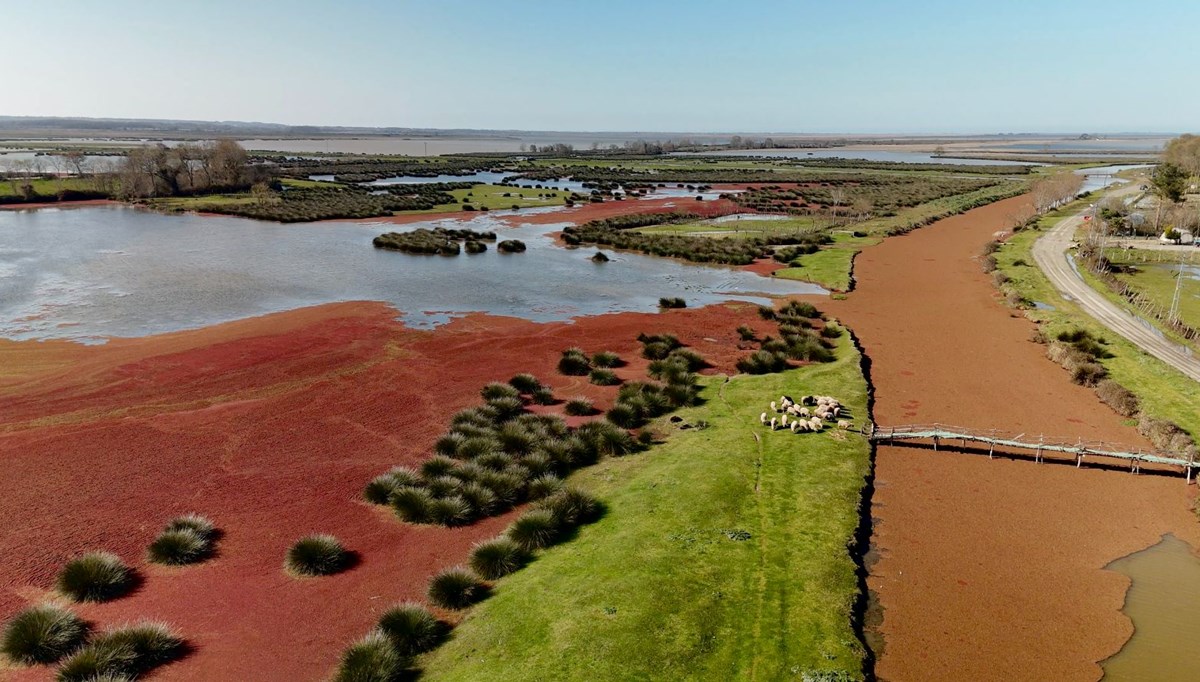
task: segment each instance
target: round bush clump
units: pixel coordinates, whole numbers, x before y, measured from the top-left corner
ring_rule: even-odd
[[[383,613],[379,619],[377,629],[389,639],[394,649],[403,656],[414,656],[431,650],[437,646],[445,636],[446,628],[424,606],[414,603],[405,603],[394,607]]]
[[[208,518],[198,514],[193,513],[180,516],[173,519],[168,523],[164,529],[166,531],[183,530],[183,529],[190,530],[206,540],[215,540],[217,532],[214,523]]]
[[[529,559],[528,553],[515,542],[509,538],[501,536],[481,543],[475,546],[470,557],[471,568],[479,575],[486,579],[495,580],[511,573],[521,568]]]
[[[337,573],[348,567],[352,557],[334,536],[323,534],[305,536],[297,541],[288,551],[285,562],[286,569],[298,575],[305,576],[323,576]]]
[[[94,680],[107,678],[111,679],[132,680],[132,672],[137,666],[136,651],[127,643],[100,640],[91,643],[75,652],[59,666],[56,676],[57,682],[90,682]]]
[[[83,555],[68,562],[59,574],[57,584],[59,590],[75,601],[107,601],[123,595],[134,585],[134,575],[131,569],[116,555],[106,552],[98,551]]]
[[[391,641],[384,633],[374,630],[352,644],[343,652],[338,669],[333,678],[334,682],[393,682],[398,679],[409,663],[394,647]]]
[[[538,508],[549,511],[554,517],[560,528],[568,528],[597,521],[601,514],[603,509],[600,502],[590,495],[573,488],[562,488],[549,496],[538,504]]]
[[[458,610],[464,609],[484,599],[488,594],[488,587],[474,573],[464,567],[453,567],[440,572],[431,579],[428,588],[428,597],[436,605],[447,609]]]
[[[164,530],[150,545],[148,549],[149,560],[155,563],[170,565],[183,565],[195,563],[202,561],[210,555],[212,548],[211,542],[190,528],[180,528],[172,530]]]
[[[426,489],[414,486],[401,486],[392,493],[390,502],[397,516],[403,520],[412,523],[426,523],[430,521],[433,496]]]
[[[527,373],[520,373],[512,377],[509,382],[510,386],[517,391],[524,394],[531,394],[542,388],[542,384],[534,375]]]
[[[552,512],[545,509],[530,509],[514,520],[507,531],[508,537],[522,549],[529,552],[546,547],[554,543],[558,536],[559,526]]]
[[[442,455],[435,455],[421,464],[420,469],[420,476],[426,479],[430,479],[451,474],[459,464],[455,459]]]
[[[520,240],[501,240],[497,245],[497,251],[501,253],[521,253],[526,251],[527,247],[525,243]]]
[[[606,418],[618,427],[627,428],[634,428],[641,425],[643,422],[642,414],[636,407],[628,402],[619,402],[612,407],[606,414]]]
[[[612,386],[621,383],[621,380],[617,377],[615,373],[608,369],[595,369],[590,372],[589,379],[591,383],[601,386]]]
[[[433,500],[430,506],[430,517],[432,522],[447,526],[460,526],[469,523],[472,519],[472,508],[462,497],[456,495]]]
[[[489,400],[487,404],[491,409],[495,411],[497,422],[504,422],[512,419],[524,412],[524,405],[520,398],[512,397],[503,397]]]
[[[459,495],[477,515],[483,517],[490,516],[498,510],[499,504],[497,497],[493,491],[478,481],[472,481],[464,484],[459,488]]]
[[[88,634],[88,625],[72,612],[52,604],[43,604],[28,608],[18,613],[6,624],[0,643],[0,651],[16,662],[28,665],[53,663],[80,646]]]
[[[595,367],[606,368],[613,368],[622,366],[624,364],[620,357],[616,353],[609,351],[602,351],[596,353],[592,358],[591,362]]]
[[[575,398],[568,401],[564,407],[564,411],[567,415],[574,416],[588,416],[595,413],[595,409],[591,401],[585,398]]]
[[[512,385],[498,382],[490,382],[481,389],[481,397],[486,401],[490,401],[501,398],[519,398],[522,391]]]
[[[391,495],[399,486],[395,478],[387,474],[383,474],[376,477],[369,482],[364,489],[363,494],[364,499],[370,503],[380,505],[387,504]]]
[[[71,656],[58,669],[57,680],[69,682],[92,682],[96,680],[131,680],[158,666],[176,659],[185,652],[186,646],[182,638],[169,626],[161,623],[144,622],[98,635]]]
[[[549,387],[540,387],[531,394],[531,399],[535,404],[542,405],[552,405],[557,401],[553,392]]]
[[[477,254],[485,252],[487,249],[487,245],[481,241],[469,240],[464,245],[466,253],[471,254]]]
[[[570,348],[563,352],[562,356],[558,364],[558,369],[560,373],[570,376],[585,376],[592,370],[591,361],[588,357],[581,349],[575,348]]]
[[[539,500],[550,496],[562,489],[563,483],[560,478],[550,473],[546,473],[537,477],[530,481],[527,492],[528,497],[532,500]]]

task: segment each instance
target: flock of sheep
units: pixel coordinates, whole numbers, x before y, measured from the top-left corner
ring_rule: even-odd
[[[772,401],[770,404],[771,412],[780,413],[780,417],[769,416],[769,412],[763,412],[760,416],[760,422],[765,425],[769,425],[772,431],[780,429],[790,429],[793,433],[806,432],[819,432],[823,430],[825,421],[835,422],[838,428],[846,430],[851,429],[851,422],[838,418],[846,412],[838,400],[829,396],[810,396],[803,396],[799,403],[786,396],[782,396],[778,402]]]

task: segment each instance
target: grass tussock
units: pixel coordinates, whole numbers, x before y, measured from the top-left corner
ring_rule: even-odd
[[[473,572],[463,567],[452,567],[437,574],[430,580],[427,591],[427,595],[432,603],[443,608],[454,610],[462,610],[486,598],[489,592],[487,585]]]
[[[215,550],[217,530],[211,519],[196,514],[188,514],[171,520],[148,548],[148,557],[151,562],[167,565],[186,565],[200,562],[212,556]]]
[[[124,595],[132,588],[135,582],[135,573],[117,556],[109,552],[98,551],[86,554],[71,560],[64,566],[57,579],[58,590],[75,601],[92,601],[97,602],[108,601]]]
[[[88,682],[105,677],[135,679],[155,668],[179,658],[186,652],[186,642],[167,624],[155,622],[142,622],[96,635],[89,643],[66,659],[58,669],[57,678],[60,682]]]
[[[526,564],[529,558],[529,553],[509,537],[503,536],[479,543],[472,551],[469,562],[472,570],[477,574],[487,580],[495,580],[510,574],[518,570]]]
[[[381,615],[376,628],[386,636],[397,653],[403,656],[415,656],[433,649],[444,639],[447,629],[429,610],[420,604],[409,602],[392,607]]]
[[[8,621],[0,638],[0,651],[10,659],[23,665],[47,664],[54,663],[79,647],[87,637],[89,629],[87,624],[71,611],[52,604],[41,604],[24,609]]]
[[[569,400],[564,407],[564,411],[567,415],[574,416],[589,416],[596,413],[594,405],[590,400],[581,397]]]
[[[331,575],[342,571],[349,567],[352,561],[352,556],[333,535],[317,534],[301,538],[287,552],[285,563],[287,570],[296,575],[310,577]]]
[[[409,660],[398,652],[387,635],[378,630],[374,630],[348,646],[343,653],[336,672],[333,677],[334,682],[397,682],[409,664]]]

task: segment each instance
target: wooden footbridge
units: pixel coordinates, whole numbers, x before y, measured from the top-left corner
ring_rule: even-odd
[[[1182,468],[1190,484],[1196,469],[1200,468],[1200,464],[1195,457],[1162,452],[1150,452],[1127,448],[1111,443],[1047,438],[1042,436],[1031,437],[1023,433],[1014,435],[995,430],[982,430],[939,424],[918,424],[891,427],[871,424],[863,431],[872,442],[883,443],[905,441],[930,442],[935,452],[941,443],[958,441],[965,448],[968,443],[977,443],[987,447],[989,459],[993,457],[997,448],[1033,451],[1036,463],[1044,462],[1044,452],[1061,453],[1074,456],[1076,467],[1080,467],[1086,458],[1101,458],[1128,462],[1132,472],[1137,473],[1143,464]]]

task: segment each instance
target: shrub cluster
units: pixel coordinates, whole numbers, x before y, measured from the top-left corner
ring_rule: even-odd
[[[318,534],[304,537],[297,541],[288,551],[285,561],[285,567],[292,573],[303,576],[324,576],[334,574],[346,569],[352,564],[353,555],[345,549],[337,539],[330,535]]]
[[[484,241],[496,241],[495,232],[477,232],[465,229],[448,229],[439,227],[433,229],[419,228],[406,232],[389,232],[376,237],[372,244],[377,248],[399,251],[412,254],[439,255],[454,256],[462,252],[459,242],[466,241],[467,253],[480,253],[487,250]]]
[[[135,580],[135,574],[118,556],[107,552],[99,551],[85,554],[70,561],[64,566],[57,579],[57,588],[65,595],[76,601],[107,601],[123,595],[133,587]]]
[[[1058,333],[1057,340],[1048,344],[1047,351],[1048,357],[1069,371],[1073,382],[1086,386],[1095,386],[1107,377],[1107,371],[1097,360],[1113,357],[1106,347],[1106,342],[1093,336],[1087,331],[1080,328],[1071,331]]]
[[[570,416],[590,416],[596,412],[594,405],[590,400],[581,397],[568,400],[564,408],[564,412]]]
[[[435,455],[421,464],[420,470],[399,467],[370,481],[363,496],[372,503],[389,504],[403,521],[453,526],[468,524],[479,518],[493,516],[527,500],[538,499],[552,478],[557,481],[577,468],[594,462],[601,456],[627,454],[638,447],[629,433],[607,422],[591,422],[570,430],[559,416],[527,413],[525,397],[534,401],[545,388],[531,375],[516,375],[509,384],[491,383],[481,391],[484,404],[454,414],[449,431],[434,443]]]
[[[760,348],[749,355],[739,359],[735,365],[739,371],[748,374],[763,374],[780,372],[790,368],[790,360],[810,362],[832,362],[835,358],[833,340],[841,336],[842,330],[837,325],[825,324],[819,331],[814,328],[814,320],[821,320],[821,313],[811,304],[792,300],[778,310],[764,306],[759,308],[760,317],[777,323],[780,337],[766,336],[759,340]],[[753,340],[753,331],[746,327],[742,339]]]
[[[1197,446],[1192,437],[1178,425],[1167,420],[1157,419],[1144,414],[1138,420],[1138,431],[1155,445],[1159,449],[1185,456],[1197,454]]]
[[[144,622],[99,634],[63,661],[57,672],[58,682],[92,682],[96,680],[133,680],[155,668],[178,658],[186,652],[186,643],[169,625],[152,622]]]
[[[663,297],[659,299],[659,307],[665,309],[682,309],[687,307],[686,301],[682,298],[678,297]]]
[[[415,184],[411,185],[394,186],[386,191],[375,192],[359,186],[313,187],[294,187],[275,193],[272,201],[262,202],[225,203],[218,202],[204,205],[203,210],[255,219],[287,223],[334,219],[349,219],[383,217],[397,211],[412,210],[428,210],[443,204],[454,203],[454,198],[438,185]]]
[[[209,519],[194,513],[172,519],[147,549],[149,560],[156,563],[171,565],[183,565],[201,562],[212,555],[217,533],[215,526]]]
[[[671,370],[664,369],[662,375],[667,383],[663,384],[647,382],[628,382],[619,389],[616,401],[606,414],[606,420],[622,428],[638,428],[650,420],[678,408],[697,404],[699,392],[696,375],[679,364],[671,363]]]
[[[638,232],[635,228],[694,220],[699,216],[683,213],[652,213],[648,214],[635,214],[588,222],[581,225],[565,227],[562,238],[568,245],[597,244],[636,251],[661,257],[674,257],[694,262],[746,265],[769,254],[771,249],[764,241],[755,238],[739,239],[711,239],[706,237],[668,234],[649,234]]]
[[[1118,383],[1110,379],[1104,379],[1095,385],[1095,391],[1100,400],[1110,407],[1121,416],[1130,417],[1137,415],[1140,409],[1139,401],[1136,395]]]
[[[54,663],[79,647],[87,637],[89,628],[86,623],[71,611],[52,604],[42,604],[25,609],[14,616],[6,625],[0,640],[0,651],[17,663],[28,665]]]
[[[524,253],[527,249],[526,245],[523,241],[514,239],[501,241],[497,245],[497,251],[501,253]]]
[[[592,369],[592,361],[583,350],[576,347],[571,347],[563,352],[558,364],[558,371],[563,374],[569,376],[584,376],[589,374]]]

